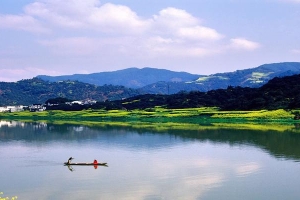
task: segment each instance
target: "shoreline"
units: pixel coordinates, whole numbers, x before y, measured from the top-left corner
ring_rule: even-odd
[[[191,130],[210,129],[223,128],[248,129],[271,130],[279,130],[281,131],[292,130],[300,133],[300,121],[292,119],[294,116],[291,111],[286,111],[282,109],[270,111],[265,110],[255,111],[219,111],[218,108],[212,107],[206,107],[204,108],[176,109],[153,108],[155,109],[137,110],[128,111],[122,110],[93,110],[71,111],[63,111],[57,110],[53,111],[33,112],[26,111],[9,113],[0,113],[0,120],[11,120],[27,122],[43,122],[59,124],[67,124],[95,126],[114,126],[138,128],[147,128],[155,130],[164,130],[168,129],[177,130]]]

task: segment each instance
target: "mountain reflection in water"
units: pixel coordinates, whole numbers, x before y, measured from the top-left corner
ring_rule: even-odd
[[[28,123],[12,121],[0,121],[0,141],[16,140],[26,142],[42,143],[61,142],[59,141],[68,142],[77,141],[81,143],[87,142],[96,145],[100,143],[114,143],[118,145],[136,148],[152,148],[156,149],[162,147],[173,145],[180,141],[174,140],[170,140],[170,138],[181,138],[180,142],[194,140],[204,142],[221,143],[233,145],[250,145],[258,147],[266,151],[271,155],[278,158],[291,159],[296,161],[300,161],[300,133],[285,131],[286,132],[271,130],[267,131],[253,130],[226,129],[221,127],[217,129],[191,130],[167,130],[158,132],[148,129],[127,127],[101,126],[89,126],[66,124],[51,124],[36,122],[32,123]],[[299,125],[297,123],[294,128],[299,129]],[[139,135],[144,137],[137,137]],[[152,137],[146,137],[150,135]]]
[[[199,126],[199,129],[193,130],[164,129],[159,131],[152,128],[131,127],[104,125],[85,125],[42,123],[35,122],[27,123],[11,121],[0,121],[0,173],[1,189],[8,196],[18,196],[18,199],[102,199],[106,200],[115,199],[153,200],[164,199],[217,199],[252,199],[299,199],[300,193],[298,187],[300,183],[299,162],[300,154],[299,150],[300,138],[297,127],[285,131],[249,129],[238,129],[212,126],[208,127]],[[70,156],[75,157],[75,162],[92,162],[96,159],[100,162],[107,162],[109,167],[79,166],[73,166],[69,168],[63,164]]]

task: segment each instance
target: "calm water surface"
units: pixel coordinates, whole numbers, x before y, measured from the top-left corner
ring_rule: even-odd
[[[103,200],[122,199],[138,200],[183,199],[194,200],[234,199],[253,200],[277,199],[293,200],[300,199],[300,134],[293,131],[278,132],[274,131],[236,130],[223,129],[191,131],[177,131],[173,130],[161,132],[139,129],[111,127],[95,127],[38,123],[2,122],[0,124],[0,192],[4,192],[4,196],[18,196],[18,200],[37,199],[47,199],[51,200],[62,199],[99,199]],[[108,162],[108,167],[98,166],[97,170],[92,166],[74,166],[70,168],[62,164],[71,156],[75,157],[74,162],[92,162],[95,158],[100,162]]]

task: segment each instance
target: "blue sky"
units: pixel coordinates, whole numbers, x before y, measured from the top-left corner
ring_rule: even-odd
[[[117,70],[132,67],[152,67],[205,75],[221,72],[227,72],[256,67],[262,64],[291,61],[300,63],[300,0],[163,0],[145,0],[141,1],[133,0],[84,0],[0,0],[0,81],[16,81],[33,77],[37,75],[63,75],[79,73],[91,73]]]

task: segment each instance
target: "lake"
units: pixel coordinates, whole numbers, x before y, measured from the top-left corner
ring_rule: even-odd
[[[105,200],[120,199],[141,200],[172,200],[176,199],[185,200],[217,200],[222,199],[235,200],[263,200],[268,199],[277,200],[294,200],[300,198],[300,133],[298,125],[289,130],[260,130],[224,128],[205,128],[197,130],[168,130],[158,131],[140,128],[115,126],[90,126],[66,124],[40,123],[28,123],[12,121],[0,121],[0,192],[5,192],[0,197],[10,197],[17,196],[19,200],[35,199],[56,200],[98,199]],[[71,156],[75,158],[72,162],[92,162],[96,159],[100,162],[107,162],[108,166],[75,166],[69,167],[62,164]]]

